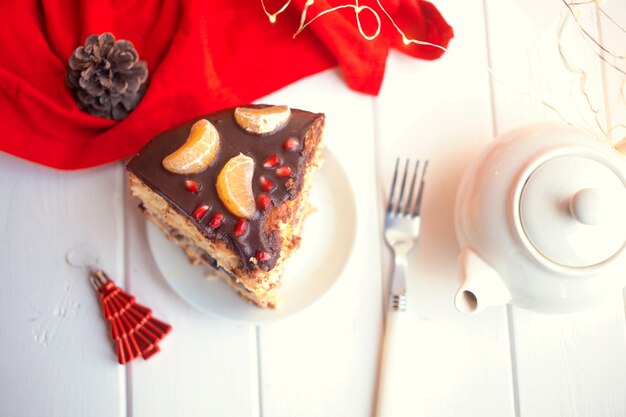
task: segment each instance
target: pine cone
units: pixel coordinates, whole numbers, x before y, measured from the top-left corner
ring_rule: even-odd
[[[131,42],[124,40],[116,41],[112,33],[103,33],[99,35],[92,35],[87,38],[84,45],[77,48],[69,59],[69,69],[66,76],[66,81],[80,109],[92,115],[117,120],[122,120],[135,108],[143,96],[147,86],[148,71],[146,61],[138,61],[138,55]]]

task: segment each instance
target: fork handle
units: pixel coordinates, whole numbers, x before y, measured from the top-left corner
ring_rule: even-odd
[[[402,250],[394,249],[394,258],[393,271],[390,284],[389,293],[389,297],[387,309],[390,311],[395,310],[406,310],[405,297],[407,289],[406,276],[407,260],[406,255],[407,249]]]
[[[408,383],[405,363],[408,357],[405,353],[406,346],[402,344],[403,340],[402,335],[410,331],[409,315],[406,311],[389,309],[386,316],[382,350],[381,350],[380,373],[376,411],[376,417],[396,417],[404,415],[407,411],[405,394]]]

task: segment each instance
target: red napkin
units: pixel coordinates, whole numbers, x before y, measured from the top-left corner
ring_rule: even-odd
[[[95,2],[76,0],[25,0],[0,2],[0,150],[34,162],[62,169],[76,169],[100,165],[131,155],[156,134],[193,117],[222,108],[248,103],[299,79],[337,65],[341,67],[346,83],[355,90],[374,95],[379,91],[389,48],[393,46],[417,58],[434,59],[443,54],[440,49],[427,46],[405,46],[374,0],[358,3],[373,7],[379,14],[382,24],[381,35],[373,41],[366,41],[358,32],[353,9],[344,9],[322,16],[295,38],[305,0],[295,0],[273,25],[262,10],[260,0],[163,0],[158,2],[137,0],[106,0]],[[139,106],[120,122],[92,116],[79,110],[65,84],[68,59],[76,47],[83,45],[87,35],[111,32],[116,38],[132,41],[141,59],[147,61],[149,72],[149,87]],[[419,0],[394,0],[382,2],[386,9],[409,36],[446,47],[453,34],[452,30],[432,4]],[[350,1],[333,2],[322,0],[314,3],[308,10],[307,21],[325,9]],[[375,31],[375,18],[366,10],[359,14],[364,29],[369,35]],[[273,11],[281,6],[275,1],[267,1],[268,10]]]

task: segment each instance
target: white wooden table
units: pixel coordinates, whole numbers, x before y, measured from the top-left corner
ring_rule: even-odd
[[[471,158],[497,134],[530,121],[559,118],[538,101],[542,96],[568,113],[578,82],[557,57],[555,32],[564,6],[559,0],[436,0],[437,5],[456,31],[450,52],[437,62],[422,62],[392,52],[381,94],[376,99],[349,91],[336,71],[328,71],[290,86],[262,100],[325,112],[328,118],[327,143],[349,173],[358,202],[357,237],[352,257],[338,283],[315,305],[286,321],[259,327],[229,322],[197,312],[174,294],[162,278],[147,247],[144,220],[128,195],[122,163],[78,172],[57,172],[2,154],[0,159],[0,417],[198,416],[371,416],[374,397],[389,255],[380,240],[382,196],[386,194],[396,155],[431,159],[423,212],[423,236],[410,261],[409,309],[416,326],[406,340],[411,352],[405,359],[406,416],[540,417],[545,416],[626,416],[626,338],[624,294],[615,294],[609,302],[582,313],[549,317],[510,307],[492,308],[476,316],[462,316],[453,309],[452,301],[457,285],[453,201],[459,178]],[[158,355],[146,362],[139,360],[127,366],[117,366],[98,302],[83,272],[67,266],[64,255],[76,245],[88,245],[98,252],[100,266],[174,328]],[[618,95],[623,76],[590,57],[589,89],[600,107],[614,123],[626,120],[626,110]],[[593,31],[624,54],[624,34],[599,15],[585,16]],[[623,26],[626,22],[626,1],[610,0],[602,6]],[[496,74],[489,74],[480,63],[489,63]],[[589,116],[570,112],[578,122]]]

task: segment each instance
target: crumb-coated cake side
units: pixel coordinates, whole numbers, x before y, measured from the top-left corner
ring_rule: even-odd
[[[322,158],[321,144],[324,125],[324,115],[278,106],[252,105],[220,111],[198,118],[161,134],[148,143],[127,165],[131,192],[140,199],[146,217],[156,223],[171,240],[183,249],[193,264],[203,264],[210,267],[242,296],[262,307],[275,307],[275,290],[279,284],[285,262],[299,246],[302,221],[309,211],[308,198],[312,175]]]

